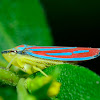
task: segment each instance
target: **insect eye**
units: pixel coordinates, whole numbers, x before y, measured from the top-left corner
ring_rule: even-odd
[[[16,50],[13,52],[17,53],[17,50]]]
[[[17,53],[17,50],[13,50],[9,52],[16,53]]]

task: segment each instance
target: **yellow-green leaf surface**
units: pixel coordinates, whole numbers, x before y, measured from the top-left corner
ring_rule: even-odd
[[[50,74],[52,73],[53,75],[54,71],[57,71],[58,73],[58,79],[57,77],[58,83],[59,81],[62,85],[61,86],[60,92],[57,97],[58,97],[59,100],[99,100],[100,98],[100,77],[93,72],[88,69],[85,68],[81,66],[79,66],[68,64],[62,64],[64,65],[60,65],[52,66],[44,70],[45,73],[49,75]],[[37,73],[37,75],[41,75],[41,73]]]

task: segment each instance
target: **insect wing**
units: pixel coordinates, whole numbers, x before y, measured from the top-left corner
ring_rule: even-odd
[[[74,47],[64,47],[50,46],[27,46],[26,49],[26,53],[29,55],[40,58],[53,60],[68,61],[82,61],[92,59],[97,57],[98,56],[99,56],[100,49],[96,48],[88,48]]]

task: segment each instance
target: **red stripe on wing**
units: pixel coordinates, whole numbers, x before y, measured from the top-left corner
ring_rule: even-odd
[[[100,53],[99,52],[100,50],[97,48],[83,48],[77,47],[79,48],[67,49],[57,50],[43,51],[33,51],[31,50],[32,53],[44,56],[52,57],[63,58],[76,58],[87,57],[94,56]],[[70,52],[73,54],[71,55],[62,55],[58,56],[54,55],[49,55],[46,53],[68,53],[66,52]],[[26,49],[37,49],[50,48],[66,48],[64,47],[31,47]],[[89,52],[82,53],[78,53],[74,54],[73,52],[75,51],[79,51],[80,50],[89,50]]]

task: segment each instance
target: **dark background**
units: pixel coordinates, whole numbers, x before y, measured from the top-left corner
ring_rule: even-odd
[[[100,1],[98,0],[91,1],[91,0],[56,0],[50,0],[44,1],[46,0],[41,0],[41,2],[45,10],[48,22],[52,32],[52,35],[54,39],[54,45],[59,46],[69,46],[86,47],[90,47],[99,48],[100,46],[100,11]],[[100,57],[97,58],[89,61],[86,61],[79,64],[82,65],[92,70],[98,74],[100,75],[100,69],[99,71],[100,61]]]

